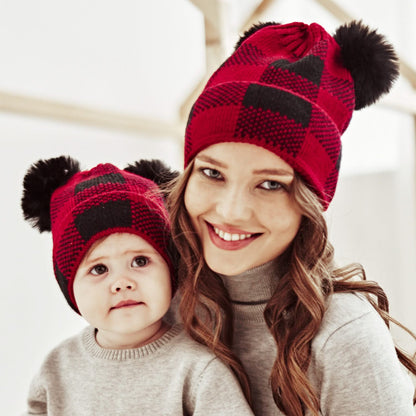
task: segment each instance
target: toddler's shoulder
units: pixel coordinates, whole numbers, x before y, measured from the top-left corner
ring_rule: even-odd
[[[176,324],[176,326],[180,327],[181,331],[175,339],[175,349],[177,354],[185,356],[189,360],[201,361],[206,363],[210,361],[214,358],[216,358],[215,354],[206,346],[198,342],[189,336],[183,328],[181,324]]]
[[[66,363],[71,364],[69,363],[73,362],[74,357],[78,357],[82,348],[82,338],[84,334],[88,331],[92,331],[94,328],[87,327],[77,334],[71,336],[65,339],[55,346],[49,352],[45,357],[43,364],[43,368],[55,368]]]

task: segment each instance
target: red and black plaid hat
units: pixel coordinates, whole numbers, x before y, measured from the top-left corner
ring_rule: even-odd
[[[110,164],[101,164],[90,170],[80,172],[78,162],[69,158],[61,157],[44,161],[40,161],[33,165],[25,176],[24,185],[25,190],[22,200],[22,206],[26,219],[31,220],[40,231],[51,230],[53,239],[53,260],[55,276],[64,295],[71,307],[79,313],[73,293],[73,282],[76,272],[83,257],[94,242],[101,238],[117,232],[125,232],[135,234],[143,238],[157,250],[168,264],[171,271],[172,287],[175,288],[175,275],[169,253],[170,237],[170,224],[162,196],[157,185],[152,181],[129,171],[121,170]]]
[[[203,149],[213,144],[223,142],[242,142],[258,145],[276,154],[288,163],[306,182],[320,198],[325,210],[333,197],[337,183],[341,154],[341,135],[348,126],[354,109],[359,109],[376,101],[380,95],[388,91],[398,74],[397,58],[392,47],[380,35],[357,22],[339,28],[333,38],[318,24],[291,23],[283,25],[272,23],[256,24],[240,39],[234,52],[211,77],[191,110],[185,134],[185,166]]]

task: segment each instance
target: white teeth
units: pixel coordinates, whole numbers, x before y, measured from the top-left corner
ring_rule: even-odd
[[[223,237],[225,241],[231,241],[232,235],[229,233],[224,233],[224,237]]]
[[[233,234],[225,232],[215,227],[214,226],[214,230],[217,235],[222,239],[226,241],[237,241],[246,239],[251,237],[253,235],[251,234]]]

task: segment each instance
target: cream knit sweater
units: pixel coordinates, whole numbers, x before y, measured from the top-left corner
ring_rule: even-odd
[[[36,415],[63,416],[122,416],[126,415],[161,416],[192,415],[196,416],[241,415],[249,416],[253,414],[246,402],[236,379],[229,369],[207,349],[189,338],[181,329],[179,325],[176,325],[159,339],[140,348],[124,350],[103,349],[95,342],[95,329],[89,326],[79,335],[66,340],[48,355],[41,369],[31,384],[28,402],[29,411],[25,414]]]

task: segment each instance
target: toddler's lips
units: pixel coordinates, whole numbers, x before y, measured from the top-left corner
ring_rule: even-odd
[[[140,302],[132,300],[124,300],[122,301],[121,301],[111,308],[112,309],[119,309],[119,308],[135,306],[142,304],[144,302]]]

